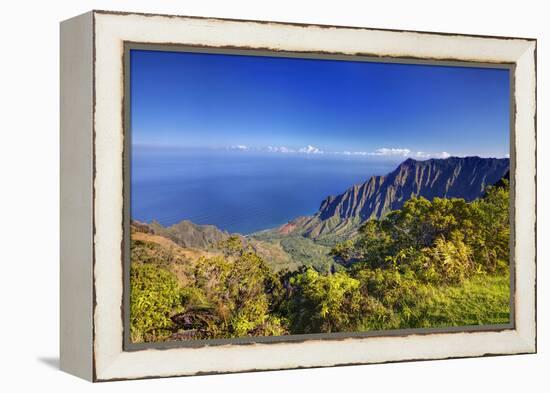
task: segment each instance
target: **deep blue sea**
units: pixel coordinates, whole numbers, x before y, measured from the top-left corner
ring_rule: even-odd
[[[396,163],[376,162],[367,159],[298,154],[277,154],[227,151],[153,150],[134,148],[132,152],[131,177],[131,218],[144,222],[157,221],[166,226],[185,219],[200,224],[212,224],[223,230],[245,234],[279,226],[298,216],[314,214],[325,197],[341,193],[354,184],[365,182],[370,176],[386,174],[395,168]]]

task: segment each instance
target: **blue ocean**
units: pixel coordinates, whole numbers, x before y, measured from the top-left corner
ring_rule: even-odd
[[[157,221],[166,226],[185,220],[200,224],[211,224],[226,231],[247,234],[281,225],[298,216],[314,214],[326,196],[340,194],[352,185],[364,182],[372,175],[383,175],[394,169],[397,164],[357,158],[308,154],[276,154],[217,150],[205,151],[133,148],[131,159],[131,218],[144,222]]]

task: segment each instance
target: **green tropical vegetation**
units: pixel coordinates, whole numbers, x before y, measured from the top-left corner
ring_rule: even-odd
[[[316,333],[363,331],[427,327],[440,327],[508,323],[510,314],[509,227],[509,195],[508,182],[503,180],[494,186],[487,187],[483,196],[470,202],[460,198],[434,198],[412,197],[401,208],[390,212],[380,219],[369,219],[350,237],[327,248],[328,253],[309,252],[308,239],[300,240],[280,237],[280,246],[303,256],[304,263],[291,269],[276,267],[262,258],[254,244],[242,236],[228,236],[217,243],[215,249],[201,250],[181,246],[175,240],[132,225],[131,266],[131,338],[133,342],[142,342]]]

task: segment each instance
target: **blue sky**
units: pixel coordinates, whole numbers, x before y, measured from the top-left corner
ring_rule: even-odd
[[[476,155],[487,157],[505,157],[509,151],[509,70],[497,69],[340,61],[156,51],[131,50],[131,89],[132,143],[136,146],[168,146],[180,148],[215,149],[233,149],[246,153],[341,155],[363,157],[398,157],[409,156],[419,158]]]

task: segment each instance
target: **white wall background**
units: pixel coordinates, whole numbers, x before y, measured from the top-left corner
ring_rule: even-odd
[[[317,391],[322,392],[364,391],[451,392],[489,391],[494,392],[548,391],[550,384],[550,341],[547,337],[550,322],[547,260],[549,255],[547,244],[550,234],[548,204],[549,181],[546,169],[550,163],[548,152],[549,139],[545,125],[548,103],[549,80],[545,72],[550,66],[550,25],[544,1],[478,1],[463,0],[458,2],[430,1],[362,1],[340,0],[331,2],[288,0],[267,1],[239,0],[198,0],[174,1],[166,0],[36,1],[21,0],[3,3],[0,17],[0,277],[0,391],[19,391],[23,388],[68,391],[124,391],[271,392]],[[538,285],[538,314],[539,354],[532,355],[377,365],[186,378],[107,383],[93,385],[58,371],[58,204],[58,124],[59,22],[92,9],[102,9],[342,25],[495,35],[538,37]]]

